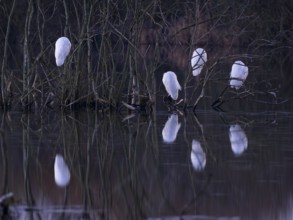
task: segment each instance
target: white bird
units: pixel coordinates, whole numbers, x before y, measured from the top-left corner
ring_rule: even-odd
[[[193,53],[192,55],[191,62],[193,76],[196,76],[200,74],[202,70],[204,65],[207,61],[207,55],[206,51],[202,48],[197,48]]]
[[[248,75],[248,67],[241,61],[235,61],[232,67],[230,75],[230,86],[231,88],[235,88],[237,90],[242,86]]]
[[[57,154],[55,158],[54,169],[54,173],[55,183],[60,187],[65,187],[69,184],[71,176],[70,173],[69,169],[65,161],[64,160],[63,156],[59,154]]]
[[[177,77],[175,73],[171,71],[167,71],[169,72],[164,73],[162,81],[168,94],[171,96],[173,100],[177,100],[178,96],[178,91],[181,90],[181,87],[177,79]]]
[[[169,143],[173,143],[176,139],[178,132],[181,126],[181,125],[178,121],[178,115],[176,114],[172,114],[168,119],[162,131],[162,135],[164,142]]]
[[[206,165],[206,155],[201,146],[200,142],[193,140],[192,143],[191,160],[193,167],[196,171],[200,171],[204,169]]]
[[[247,149],[248,145],[248,141],[247,137],[245,133],[239,124],[234,124],[236,125],[231,125],[229,131],[229,136],[232,150],[235,156],[239,156]]]
[[[63,65],[66,58],[69,54],[71,48],[71,44],[68,38],[66,37],[59,37],[55,44],[55,54],[56,64],[57,66],[61,66]]]

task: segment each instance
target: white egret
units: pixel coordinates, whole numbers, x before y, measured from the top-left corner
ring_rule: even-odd
[[[164,142],[169,143],[173,143],[176,139],[178,132],[181,126],[181,125],[178,121],[178,115],[176,114],[172,114],[168,119],[162,131],[162,135]]]
[[[192,143],[191,160],[193,167],[196,171],[200,171],[204,169],[206,164],[206,155],[201,146],[200,142],[193,140]]]
[[[177,77],[175,73],[171,71],[167,71],[169,72],[164,73],[162,81],[168,94],[170,95],[173,100],[177,100],[178,96],[178,91],[181,90],[181,87],[177,79]]]
[[[193,53],[192,55],[191,62],[193,76],[196,76],[200,74],[202,70],[204,65],[207,61],[207,55],[206,51],[202,48],[197,48]]]
[[[55,54],[56,64],[57,66],[61,66],[63,65],[66,58],[69,54],[71,48],[71,44],[68,38],[66,37],[59,37],[55,44]]]
[[[231,88],[235,88],[237,90],[242,86],[248,75],[248,67],[241,61],[235,61],[232,67],[230,75],[230,86]]]
[[[235,156],[239,156],[247,149],[248,145],[248,141],[247,137],[245,133],[239,124],[234,124],[236,125],[231,125],[229,131],[229,136],[232,150]]]
[[[71,176],[70,173],[69,169],[65,161],[64,160],[63,156],[59,154],[57,154],[55,158],[54,169],[54,173],[55,183],[60,187],[65,187],[69,184]]]

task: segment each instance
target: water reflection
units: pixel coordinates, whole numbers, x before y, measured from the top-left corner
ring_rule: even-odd
[[[55,157],[54,169],[54,173],[55,183],[60,187],[65,187],[69,184],[71,176],[68,166],[65,161],[62,155],[58,154]]]
[[[171,114],[168,119],[162,131],[162,135],[164,142],[169,143],[173,143],[176,139],[178,132],[181,126],[181,123],[178,122],[178,115],[176,114]]]
[[[193,140],[192,143],[191,160],[193,167],[196,171],[200,171],[204,169],[206,165],[206,155],[201,146],[200,142],[196,141],[198,140]]]
[[[176,131],[176,143],[167,146],[161,141],[162,129],[168,116],[166,112],[155,114],[150,118],[139,114],[122,122],[122,115],[112,115],[102,116],[94,112],[83,112],[64,115],[56,114],[40,118],[35,115],[22,115],[18,113],[11,113],[11,120],[3,117],[0,144],[0,184],[3,195],[9,191],[13,192],[17,203],[13,203],[10,210],[15,219],[81,219],[85,212],[92,219],[163,219],[167,217],[187,217],[211,219],[234,216],[241,219],[276,219],[281,216],[285,219],[290,219],[290,213],[286,214],[292,192],[293,178],[291,174],[293,170],[292,130],[293,114],[277,115],[280,113],[257,115],[244,115],[250,123],[245,129],[245,136],[249,141],[249,151],[245,151],[246,157],[236,157],[231,154],[230,141],[226,123],[234,118],[245,119],[229,113],[223,113],[227,121],[223,122],[218,113],[204,111],[197,113],[198,124],[191,113],[184,116],[170,115],[170,120],[174,120]],[[62,179],[58,184],[65,185],[69,183],[66,188],[57,188],[53,174],[55,170],[55,162],[60,158],[67,163],[58,172],[63,175],[68,172],[67,179]],[[235,122],[231,127],[230,136],[242,141],[244,132]],[[179,120],[184,121],[184,128],[178,132]],[[267,126],[273,119],[276,123]],[[248,147],[242,143],[242,148]]]
[[[239,124],[233,124],[235,125],[230,125],[229,134],[230,141],[231,145],[231,148],[235,156],[239,156],[242,155],[247,148],[248,146],[248,140],[246,135],[244,131]]]

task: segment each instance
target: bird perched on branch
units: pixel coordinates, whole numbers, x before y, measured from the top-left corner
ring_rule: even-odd
[[[230,75],[230,86],[231,88],[235,88],[236,90],[240,89],[240,88],[244,83],[248,75],[248,67],[241,61],[235,61],[232,67]]]
[[[193,52],[191,60],[192,72],[193,76],[196,76],[200,74],[202,70],[204,65],[207,61],[207,55],[206,51],[202,48],[198,48]]]
[[[224,96],[226,92],[229,88],[233,89],[238,90],[242,87],[248,75],[248,68],[243,62],[238,60],[237,62],[236,60],[232,66],[232,68],[230,74],[229,85],[226,86],[221,93],[217,99],[213,102],[212,106],[216,109],[221,110],[220,106],[226,101],[224,97]],[[237,90],[236,93],[237,96],[233,98],[230,98],[230,100],[237,98],[242,98],[246,96],[251,93],[248,93],[241,97],[239,95]]]
[[[177,79],[177,77],[175,73],[171,71],[167,71],[169,72],[164,73],[162,81],[168,94],[170,95],[173,100],[177,100],[178,96],[178,93],[180,89],[181,91],[181,87]]]
[[[66,37],[59,37],[55,44],[55,54],[56,64],[57,66],[61,66],[63,65],[66,58],[69,54],[71,48],[71,44],[68,38]]]

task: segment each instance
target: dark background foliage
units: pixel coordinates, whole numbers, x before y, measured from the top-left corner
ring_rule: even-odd
[[[262,1],[258,0],[236,1],[229,0],[217,1],[188,1],[184,0],[176,1],[152,1],[116,0],[100,1],[94,0],[88,1],[42,0],[1,0],[0,5],[0,45],[1,75],[1,106],[11,106],[14,99],[26,106],[30,106],[37,101],[39,106],[44,106],[53,96],[56,104],[68,106],[80,102],[96,104],[106,103],[114,105],[126,97],[120,94],[126,95],[131,93],[130,82],[134,77],[138,77],[139,94],[148,96],[151,101],[155,91],[151,84],[156,74],[169,55],[164,51],[169,51],[171,46],[182,46],[188,51],[200,46],[205,47],[221,47],[227,49],[234,47],[245,48],[245,53],[263,55],[264,49],[266,57],[286,57],[288,52],[292,51],[293,27],[292,17],[293,7],[293,2],[289,0],[281,1]],[[54,58],[54,44],[57,38],[64,35],[71,40],[73,46],[69,60],[70,64],[62,70],[64,76],[59,79],[60,71],[55,67]],[[283,62],[289,64],[292,60],[289,55]],[[288,81],[292,81],[291,75],[287,76],[281,75]],[[146,58],[151,58],[151,64],[146,62]],[[148,75],[139,75],[140,71]],[[152,54],[150,48],[154,48]],[[287,88],[283,90],[289,92]]]

